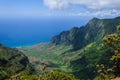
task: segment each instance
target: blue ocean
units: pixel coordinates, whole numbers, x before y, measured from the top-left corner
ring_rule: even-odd
[[[62,18],[58,17],[60,18],[54,18],[50,17],[48,18],[42,18],[32,19],[28,18],[22,19],[17,18],[13,19],[0,19],[0,43],[4,45],[12,48],[16,47],[27,46],[37,44],[41,42],[49,42],[51,38],[52,37],[60,33],[60,32],[68,30],[75,26],[79,27],[86,24],[87,23],[89,19],[78,17]]]

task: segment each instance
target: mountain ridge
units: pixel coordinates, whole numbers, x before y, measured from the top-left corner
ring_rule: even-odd
[[[23,52],[30,57],[32,57],[31,56],[39,59],[39,61],[41,61],[46,64],[48,68],[54,69],[56,70],[74,74],[77,78],[85,80],[93,80],[97,75],[96,65],[98,64],[102,64],[111,65],[111,64],[109,61],[110,57],[112,54],[113,53],[109,51],[111,50],[106,49],[102,49],[102,47],[101,46],[103,37],[109,34],[116,33],[116,26],[119,25],[120,21],[120,17],[115,17],[117,18],[107,19],[102,19],[94,18],[89,21],[86,25],[79,28],[80,27],[74,27],[71,29],[70,30],[61,32],[59,35],[53,37],[49,43],[45,43],[37,45],[20,48],[19,50]],[[52,65],[49,65],[50,64]]]
[[[115,17],[117,18],[109,19],[102,19],[94,18],[89,21],[85,26],[81,26],[80,28],[76,27],[74,27],[70,30],[61,32],[61,33],[56,36],[52,37],[53,38],[49,41],[52,43],[57,44],[65,43],[63,44],[69,44],[67,45],[72,44],[74,48],[75,49],[79,49],[83,47],[87,44],[91,42],[97,41],[101,40],[104,36],[115,32],[116,30],[115,26],[119,25],[120,21],[120,17]],[[80,44],[81,43],[83,44]]]

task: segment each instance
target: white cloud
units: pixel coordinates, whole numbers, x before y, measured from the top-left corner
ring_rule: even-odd
[[[67,0],[44,0],[44,4],[51,9],[63,9],[68,7],[68,3]]]
[[[83,6],[85,10],[83,10],[83,7],[82,10],[78,10],[81,9],[80,7],[75,7],[72,9],[70,9],[74,11],[70,11],[66,12],[68,11],[61,13],[63,14],[59,13],[56,13],[51,15],[56,15],[60,16],[58,15],[67,16],[77,16],[92,17],[113,17],[120,16],[120,9],[119,11],[120,7],[120,0],[44,0],[44,5],[48,7],[50,9],[59,9],[57,10],[61,9],[65,9],[70,7],[71,8],[72,8],[72,5]],[[78,9],[73,9],[75,8],[76,8]],[[76,10],[78,11],[75,11]]]
[[[76,5],[77,4],[83,6],[87,7],[85,8],[96,9],[107,9],[116,8],[120,8],[120,0],[44,0],[44,4],[49,8],[52,9],[63,9],[68,7],[69,5],[70,7],[70,4]]]
[[[115,8],[116,6],[116,9],[119,5],[118,4],[120,1],[120,0],[114,0],[114,4],[112,0],[86,0],[88,1],[82,0],[73,0],[69,3],[83,5],[84,6],[91,9],[96,9],[109,8]]]
[[[112,9],[113,10],[109,10],[95,11],[88,11],[76,13],[72,13],[68,15],[70,16],[75,16],[88,17],[113,17],[120,16],[120,10]]]

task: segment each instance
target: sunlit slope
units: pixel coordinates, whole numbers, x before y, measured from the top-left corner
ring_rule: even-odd
[[[51,69],[54,69],[66,72],[72,73],[77,77],[84,80],[91,79],[93,80],[97,74],[96,69],[96,65],[105,63],[107,65],[111,65],[110,61],[109,63],[109,58],[112,54],[110,51],[110,50],[102,48],[102,45],[101,47],[103,37],[107,35],[112,33],[116,33],[116,27],[120,22],[120,17],[116,17],[118,18],[108,19],[102,19],[94,18],[87,23],[86,25],[79,28],[77,27],[72,28],[71,30],[65,31],[64,31],[58,35],[53,37],[50,41],[49,43],[42,43],[37,45],[25,47],[20,48],[20,50],[30,57],[33,56],[31,57],[39,58],[40,64],[43,63],[47,64]]]

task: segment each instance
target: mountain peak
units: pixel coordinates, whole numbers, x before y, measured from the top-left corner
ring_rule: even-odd
[[[91,19],[87,24],[86,26],[78,28],[79,27],[73,27],[71,30],[65,31],[56,36],[55,36],[51,39],[51,43],[59,44],[63,43],[61,44],[72,44],[74,48],[77,48],[78,49],[83,47],[87,44],[91,42],[96,41],[102,40],[102,38],[106,35],[110,34],[116,31],[116,27],[114,26],[117,26],[120,22],[120,17],[115,18],[111,19],[101,19],[94,17],[96,18]]]
[[[95,22],[99,21],[100,19],[95,17],[91,19],[88,23]]]
[[[95,17],[92,19],[90,20],[101,20],[99,18]]]

